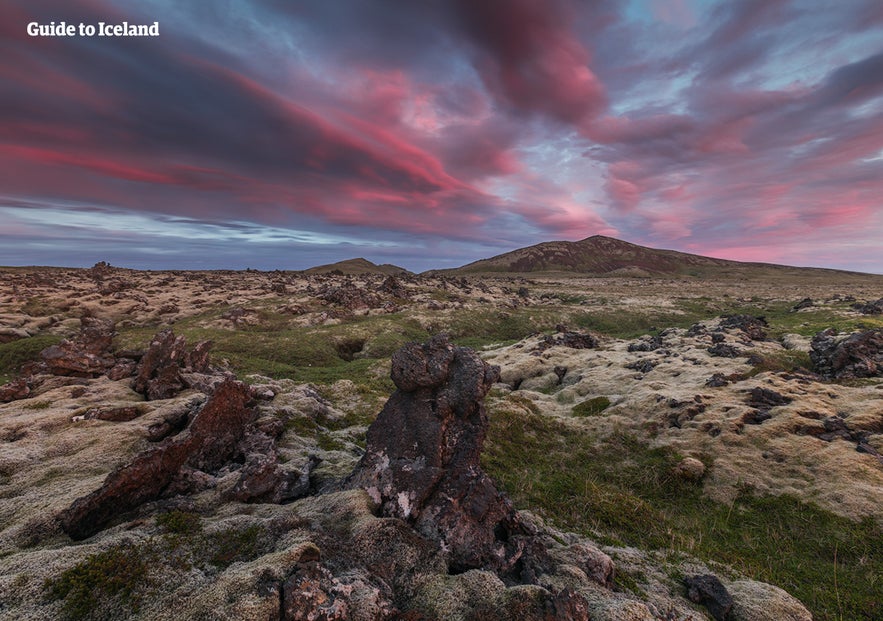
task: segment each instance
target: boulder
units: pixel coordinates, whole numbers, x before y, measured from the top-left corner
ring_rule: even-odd
[[[42,370],[53,375],[83,377],[98,377],[115,365],[115,359],[110,351],[115,332],[113,322],[92,317],[82,317],[80,333],[75,337],[44,349],[40,354]]]
[[[684,581],[687,588],[688,598],[692,601],[705,606],[716,621],[726,621],[733,606],[733,600],[729,592],[719,579],[711,573],[686,577]]]
[[[883,375],[883,329],[878,328],[840,336],[832,327],[819,333],[812,339],[810,357],[817,373],[828,379],[851,379],[873,377]]]

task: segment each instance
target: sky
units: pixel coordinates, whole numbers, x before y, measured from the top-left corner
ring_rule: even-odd
[[[99,261],[140,269],[297,269],[359,256],[417,271],[455,266],[540,242],[605,235],[644,245],[725,258],[883,273],[883,4],[878,0],[278,0],[3,0],[0,4],[0,265],[89,266]],[[29,22],[159,24],[159,37],[29,37]]]

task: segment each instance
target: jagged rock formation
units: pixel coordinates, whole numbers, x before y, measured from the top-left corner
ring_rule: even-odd
[[[155,336],[135,369],[134,390],[145,395],[149,400],[169,398],[189,385],[196,383],[192,378],[193,374],[205,374],[209,369],[209,352],[212,345],[210,341],[200,341],[188,352],[185,337],[175,335],[171,329],[161,331]],[[191,381],[186,380],[185,373],[191,374]]]
[[[205,476],[194,475],[198,472],[209,474],[216,472],[239,454],[244,454],[246,464],[231,495],[235,500],[270,499],[277,501],[304,493],[301,473],[287,474],[281,468],[275,455],[274,439],[253,426],[254,412],[250,407],[251,395],[248,385],[232,380],[225,380],[197,414],[184,432],[140,454],[131,462],[109,474],[101,488],[75,501],[61,516],[63,530],[74,539],[84,539],[103,529],[110,520],[168,492],[193,491],[194,486],[210,484]]]
[[[835,329],[829,328],[816,335],[812,340],[810,356],[817,372],[828,379],[855,379],[883,375],[883,329],[868,330],[847,335],[839,335]]]
[[[53,375],[85,377],[96,377],[105,373],[114,366],[116,361],[110,350],[114,334],[114,324],[109,321],[87,316],[81,319],[81,331],[76,337],[62,341],[59,345],[51,346],[40,353],[41,363],[39,370]]]
[[[499,379],[499,370],[486,364],[471,350],[453,346],[442,335],[423,345],[409,344],[393,355],[391,377],[398,388],[367,433],[368,450],[351,478],[351,485],[365,489],[380,506],[383,515],[400,518],[414,525],[417,531],[450,550],[450,564],[457,571],[485,567],[507,572],[520,555],[517,545],[513,547],[512,536],[519,533],[518,521],[510,502],[500,493],[480,468],[479,459],[487,428],[487,415],[481,403],[492,384]]]

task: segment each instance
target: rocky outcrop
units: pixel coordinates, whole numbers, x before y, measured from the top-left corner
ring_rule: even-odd
[[[424,345],[410,344],[393,354],[391,375],[397,389],[367,432],[367,451],[350,479],[349,486],[364,488],[378,504],[383,515],[400,518],[413,525],[416,530],[449,550],[451,569],[491,568],[507,572],[518,559],[521,551],[511,537],[520,532],[517,517],[508,499],[501,494],[480,467],[479,460],[488,422],[482,399],[499,376],[498,369],[488,365],[470,350],[452,345],[445,336],[434,338]]]
[[[81,331],[76,337],[63,340],[60,344],[51,346],[42,351],[40,355],[41,361],[39,368],[34,370],[60,376],[97,377],[108,371],[116,362],[111,350],[114,333],[114,323],[107,320],[87,316],[81,319]]]
[[[409,528],[421,541],[430,542],[453,576],[486,576],[502,595],[471,608],[478,618],[520,618],[546,621],[589,618],[589,603],[577,589],[559,587],[559,575],[581,575],[576,584],[610,586],[613,575],[612,560],[591,544],[577,539],[565,546],[517,511],[481,468],[479,460],[489,420],[481,401],[499,376],[497,368],[488,365],[471,350],[453,345],[442,335],[423,344],[410,343],[393,355],[391,375],[397,389],[367,432],[367,451],[344,487],[364,489],[377,506],[379,515]],[[401,583],[398,570],[383,576],[384,583]]]
[[[205,374],[209,369],[209,353],[212,345],[210,341],[200,341],[188,352],[185,336],[176,336],[171,328],[157,333],[135,369],[134,390],[145,395],[149,400],[170,398],[189,385],[184,373]]]
[[[238,381],[228,380],[221,384],[197,414],[185,431],[142,453],[129,463],[109,474],[101,488],[75,501],[60,517],[64,531],[74,539],[84,539],[101,530],[116,516],[167,494],[194,491],[194,486],[211,484],[211,476],[236,458],[240,458],[245,464],[240,471],[240,476],[230,495],[231,499],[243,501],[260,500],[276,502],[305,494],[309,488],[309,471],[316,465],[312,459],[305,475],[300,472],[288,473],[283,470],[275,453],[275,440],[253,423],[254,412],[251,406],[251,392],[248,386]]]
[[[770,327],[764,317],[757,317],[750,315],[728,315],[721,318],[719,325],[720,329],[727,329],[732,328],[740,330],[749,341],[764,341],[767,337],[766,328]]]
[[[855,307],[861,314],[874,315],[883,314],[883,298],[862,304],[856,304]]]
[[[811,345],[810,357],[817,373],[828,379],[851,379],[873,377],[883,375],[883,329],[868,330],[847,335],[839,335],[835,329],[830,328],[814,336]]]

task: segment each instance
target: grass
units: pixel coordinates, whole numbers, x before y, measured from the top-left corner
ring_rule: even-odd
[[[604,396],[600,396],[588,399],[574,406],[571,411],[576,416],[596,416],[603,412],[606,408],[610,406],[610,400]]]
[[[137,613],[141,599],[149,585],[149,573],[151,565],[156,561],[157,551],[151,544],[136,544],[130,541],[124,541],[104,551],[91,555],[71,568],[63,572],[56,578],[49,579],[43,584],[49,600],[63,599],[62,614],[68,619],[75,620],[107,617],[112,610],[120,608]]]
[[[53,335],[38,335],[27,338],[15,340],[7,343],[0,344],[0,383],[5,383],[14,377],[18,372],[21,366],[27,362],[37,360],[41,351],[49,346],[57,344],[63,339],[59,336]]]
[[[681,457],[672,450],[648,447],[632,437],[619,433],[601,439],[503,398],[492,405],[491,424],[483,460],[484,467],[514,499],[517,505],[536,510],[557,526],[596,537],[608,542],[650,549],[668,549],[731,565],[742,574],[781,586],[804,602],[819,621],[839,619],[878,619],[883,617],[883,601],[879,598],[883,582],[883,530],[870,519],[858,524],[788,496],[758,496],[745,488],[731,506],[715,503],[703,495],[700,482],[685,481],[671,472]]]
[[[265,529],[258,525],[252,525],[243,529],[231,528],[205,535],[205,541],[208,551],[208,562],[219,568],[225,568],[237,561],[249,561],[270,550],[264,541]]]

